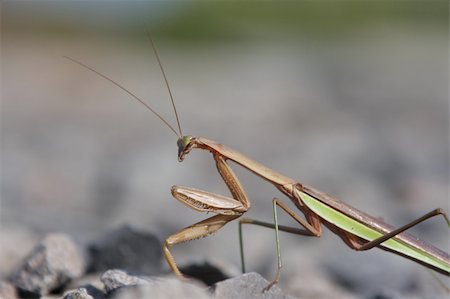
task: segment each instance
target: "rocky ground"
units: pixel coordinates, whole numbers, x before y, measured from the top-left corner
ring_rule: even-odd
[[[306,264],[296,269],[286,269],[282,277],[281,285],[275,285],[266,291],[269,281],[256,272],[241,274],[234,268],[222,263],[206,262],[185,265],[180,269],[189,277],[185,281],[178,278],[168,270],[162,257],[161,242],[153,234],[127,226],[123,226],[82,247],[68,235],[61,233],[51,233],[44,236],[34,244],[29,251],[11,250],[12,246],[5,246],[0,255],[0,263],[5,266],[0,281],[0,299],[35,298],[49,299],[156,298],[213,298],[217,299],[236,298],[316,298],[324,299],[341,298],[360,298],[356,288],[343,284],[334,277]],[[423,286],[417,280],[414,285],[400,291],[387,288],[379,288],[379,292],[364,295],[365,298],[431,298],[443,298],[445,293],[443,289],[437,291]],[[2,241],[12,240],[6,234]]]
[[[99,240],[83,248],[76,244],[69,235],[58,233],[48,234],[38,241],[23,259],[19,259],[20,254],[10,253],[8,258],[16,264],[9,273],[0,279],[0,298],[5,299],[28,298],[100,299],[105,298],[115,298],[119,299],[132,298],[213,298],[219,299],[234,298],[296,298],[283,292],[279,286],[275,285],[268,289],[269,282],[259,274],[252,272],[231,277],[232,273],[227,273],[226,267],[215,266],[208,263],[188,265],[181,270],[190,277],[184,281],[163,269],[161,243],[154,235],[125,226],[109,233]],[[303,290],[295,293],[301,298],[355,298],[342,289],[328,284],[323,280],[322,289],[310,285],[310,291],[300,282],[295,283]],[[1,262],[5,261],[6,257],[2,255]]]

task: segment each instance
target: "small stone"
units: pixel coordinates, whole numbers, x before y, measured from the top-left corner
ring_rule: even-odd
[[[115,292],[112,298],[117,299],[153,298],[163,299],[182,298],[210,299],[212,298],[205,286],[193,281],[183,281],[177,278],[160,278],[160,279],[148,281],[148,284],[122,288]]]
[[[108,293],[122,287],[140,285],[149,283],[149,279],[131,275],[123,271],[119,270],[107,270],[101,277],[101,281],[103,282],[105,290]]]
[[[80,276],[83,272],[84,268],[84,261],[76,245],[67,235],[54,233],[48,235],[39,242],[31,252],[20,267],[12,276],[12,283],[23,293],[29,296],[33,295],[45,295],[54,290],[60,288],[73,279]]]
[[[64,293],[63,298],[64,299],[94,299],[91,295],[90,296],[85,288],[78,288],[80,289],[71,290]]]
[[[241,298],[281,299],[294,299],[294,297],[283,294],[282,290],[277,285],[273,285],[269,290],[264,290],[270,283],[260,275],[253,272],[251,273],[247,273],[237,277],[231,278],[221,282],[216,283],[214,286],[214,299]]]
[[[282,272],[282,278],[281,276],[280,286],[288,293],[303,299],[311,299],[316,298],[329,299],[333,299],[337,298],[342,299],[356,299],[357,297],[334,281],[324,272],[317,268],[314,267],[306,262],[302,267],[296,267],[292,264],[290,268],[286,267],[285,272]]]
[[[2,224],[0,227],[1,244],[0,249],[0,277],[7,277],[14,271],[32,249],[39,240],[39,237],[28,229],[20,226],[8,226]]]
[[[153,275],[161,273],[162,251],[162,244],[156,236],[148,232],[138,230],[130,226],[126,225],[110,232],[100,238],[90,245],[88,250],[91,258],[91,263],[89,267],[89,272],[102,272],[111,269],[122,269],[126,271],[148,275]]]
[[[17,297],[17,293],[15,287],[10,283],[6,281],[0,280],[0,299],[16,299]]]
[[[104,286],[102,282],[100,280],[100,274],[98,273],[91,273],[93,274],[88,274],[77,279],[71,282],[67,287],[67,289],[77,289],[84,288],[92,297],[97,298],[103,298],[104,294],[103,290]]]

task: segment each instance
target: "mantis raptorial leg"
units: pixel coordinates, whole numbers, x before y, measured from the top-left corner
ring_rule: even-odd
[[[201,211],[219,213],[217,215],[183,229],[167,238],[163,246],[163,252],[170,267],[176,274],[182,276],[168,247],[184,242],[208,236],[214,233],[227,223],[239,217],[250,208],[250,203],[245,192],[233,171],[222,156],[216,154],[214,157],[218,171],[231,193],[233,198],[223,196],[187,187],[172,186],[172,196],[192,208]],[[206,200],[208,204],[203,203]]]

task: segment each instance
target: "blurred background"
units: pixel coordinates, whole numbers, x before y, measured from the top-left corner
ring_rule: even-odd
[[[167,91],[146,34],[146,27],[150,28],[174,95],[184,133],[217,140],[288,176],[335,196],[353,206],[396,226],[402,225],[438,207],[448,210],[449,152],[448,61],[448,1],[383,1],[215,2],[46,2],[3,1],[1,9],[1,228],[3,257],[13,251],[26,253],[37,238],[50,231],[65,231],[83,244],[125,222],[153,232],[161,239],[208,216],[189,209],[170,197],[170,187],[175,184],[195,187],[222,194],[229,194],[209,153],[195,151],[181,165],[177,160],[176,136],[144,107],[109,82],[62,57],[69,56],[85,63],[130,89],[176,126]],[[326,230],[320,239],[283,234],[281,240],[284,263],[282,285],[287,293],[296,294],[296,288],[312,288],[314,273],[320,273],[344,292],[367,297],[380,293],[417,295],[442,294],[442,289],[424,267],[378,249],[367,252],[353,252],[337,236]],[[194,261],[214,261],[240,267],[237,222],[227,225],[214,236],[175,247],[172,252],[181,265]],[[276,257],[273,231],[245,226],[244,236],[248,270],[258,272],[270,279],[275,274]],[[234,167],[253,203],[247,217],[272,221],[271,199],[276,196],[289,203],[273,186],[238,167]],[[449,253],[449,233],[443,219],[436,217],[410,231]],[[6,258],[1,274],[7,273],[11,266]],[[283,214],[282,224],[295,224]]]

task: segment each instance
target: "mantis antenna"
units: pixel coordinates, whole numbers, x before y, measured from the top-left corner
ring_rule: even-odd
[[[147,36],[151,44],[154,53],[158,62],[161,71],[165,81],[166,86],[168,90],[172,105],[175,115],[178,127],[180,133],[179,137],[183,136],[181,129],[179,118],[172,93],[163,67],[157,51],[150,33],[148,29],[147,30]]]
[[[80,65],[85,68],[95,73],[101,77],[107,80],[121,89],[127,93],[142,104],[143,105],[155,115],[174,133],[179,137],[181,137],[175,130],[159,113],[154,110],[147,104],[136,95],[112,79],[81,62],[72,58],[67,56],[62,56],[65,58]],[[176,114],[176,110],[172,100],[173,107],[175,110],[175,114],[177,118],[178,128],[180,128],[180,124],[178,121],[178,117]],[[180,130],[180,134],[181,134],[181,128]],[[158,60],[159,62],[159,57]]]

